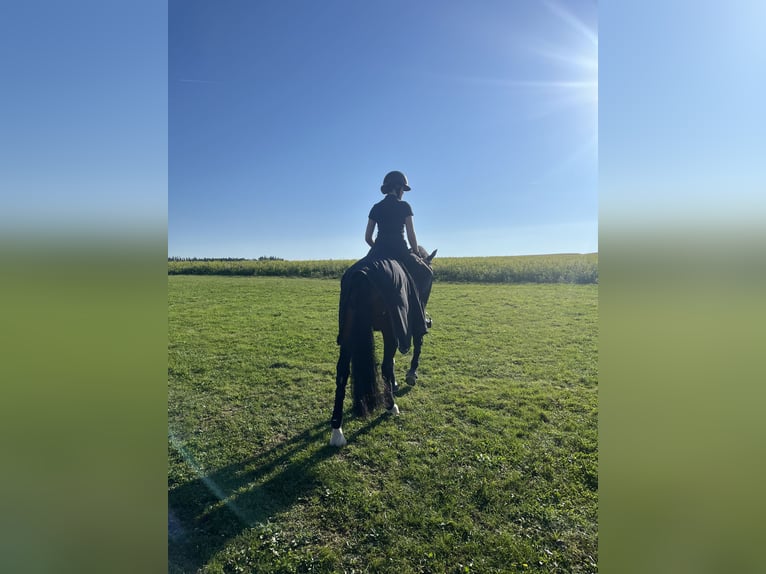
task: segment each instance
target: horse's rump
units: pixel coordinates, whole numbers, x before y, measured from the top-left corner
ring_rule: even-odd
[[[338,342],[340,345],[349,304],[351,300],[351,287],[355,276],[363,275],[378,293],[391,324],[399,352],[404,353],[409,351],[413,336],[424,335],[427,331],[424,313],[414,280],[406,268],[398,260],[385,258],[381,259],[364,258],[353,265],[345,272],[341,280],[341,292],[339,308],[339,334]]]

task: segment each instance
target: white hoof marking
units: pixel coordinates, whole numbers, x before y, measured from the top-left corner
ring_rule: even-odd
[[[332,435],[330,441],[331,446],[339,447],[346,446],[347,442],[344,436],[341,428],[336,429],[332,429]]]
[[[392,408],[387,410],[388,413],[394,416],[398,416],[400,413],[398,406],[394,403],[393,407]]]

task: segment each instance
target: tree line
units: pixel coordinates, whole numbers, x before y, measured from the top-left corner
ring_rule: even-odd
[[[285,259],[274,256],[261,256],[256,259],[224,257],[226,258],[218,257],[210,258],[186,257],[169,256],[167,261],[186,262],[195,262],[232,261],[285,261]]]

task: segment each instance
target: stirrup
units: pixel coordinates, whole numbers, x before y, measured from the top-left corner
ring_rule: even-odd
[[[432,320],[431,316],[427,313],[425,313],[425,320],[427,329],[431,329],[432,327]]]

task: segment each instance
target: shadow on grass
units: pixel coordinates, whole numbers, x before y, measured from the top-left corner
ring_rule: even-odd
[[[412,386],[404,384],[405,385],[400,385],[398,390],[395,393],[395,397],[398,398],[405,396],[411,392],[412,388]]]
[[[322,486],[316,471],[318,463],[338,453],[340,449],[328,445],[330,433],[329,423],[322,422],[279,444],[252,457],[207,474],[198,473],[199,478],[168,489],[168,572],[195,572],[204,567],[213,556],[227,545],[229,541],[249,529],[288,509]],[[362,427],[346,435],[349,443],[369,432],[390,416],[383,413],[364,422]],[[197,468],[192,456],[176,443],[171,446],[193,468]]]

